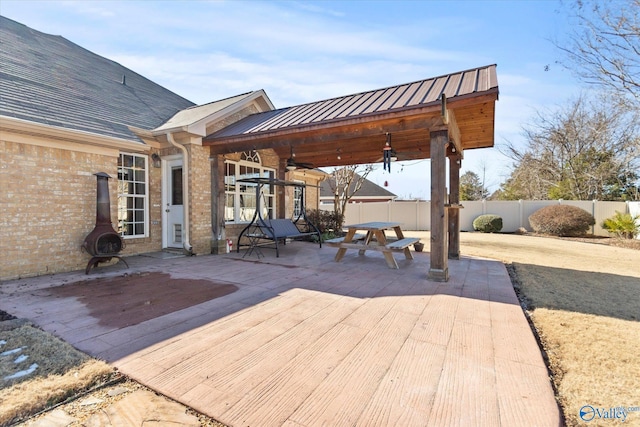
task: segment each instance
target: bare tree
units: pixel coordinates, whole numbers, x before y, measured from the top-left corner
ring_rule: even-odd
[[[629,108],[623,103],[604,97],[591,99],[581,96],[556,111],[538,112],[534,122],[523,130],[527,145],[523,150],[511,143],[507,145],[505,154],[516,161],[511,176],[502,186],[500,196],[505,198],[522,197],[537,199],[552,198],[587,200],[595,199],[604,200],[634,199],[637,195],[638,177],[637,173],[640,160],[640,140],[638,110]]]
[[[344,218],[348,202],[361,188],[367,177],[373,169],[373,165],[366,165],[362,166],[356,165],[350,165],[334,169],[331,174],[331,178],[329,183],[334,196],[334,211],[340,218]]]
[[[553,174],[547,173],[547,168],[544,161],[534,158],[531,153],[524,153],[520,157],[510,175],[501,185],[499,189],[492,195],[491,199],[504,200],[545,200],[549,198],[549,190],[555,182]]]
[[[585,82],[601,85],[623,96],[631,95],[636,102],[640,102],[640,0],[593,1],[585,0],[574,0],[573,4],[578,24],[569,35],[569,43],[565,46],[558,46],[568,57],[567,63],[562,64],[574,72]]]

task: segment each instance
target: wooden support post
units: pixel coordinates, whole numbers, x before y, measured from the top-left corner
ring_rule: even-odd
[[[431,173],[431,204],[430,208],[431,220],[430,259],[430,267],[428,276],[429,280],[445,282],[448,281],[447,236],[447,211],[445,208],[446,186],[446,146],[448,142],[448,131],[446,128],[430,131]]]
[[[223,156],[219,155],[211,155],[210,165],[211,169],[211,230],[212,234],[211,239],[211,253],[216,254],[226,253],[226,247],[225,218],[225,192],[224,179],[225,167]]]
[[[276,218],[287,218],[286,208],[285,204],[286,200],[286,186],[275,186],[274,190],[276,193],[276,203],[277,211],[275,212]],[[286,159],[282,158],[279,162],[279,166],[277,174],[277,179],[284,181],[286,177]]]
[[[448,149],[449,169],[449,203],[450,207],[448,211],[448,259],[459,259],[460,255],[460,220],[459,197],[460,176],[461,160],[461,156],[457,154],[457,150]]]

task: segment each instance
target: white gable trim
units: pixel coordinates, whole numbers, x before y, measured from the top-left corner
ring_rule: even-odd
[[[191,123],[186,123],[172,127],[167,127],[163,125],[151,131],[153,135],[164,135],[168,132],[169,133],[185,132],[196,136],[203,137],[207,135],[207,126],[234,114],[251,105],[255,105],[257,112],[263,112],[275,109],[271,101],[263,90],[258,90],[250,93],[245,97],[223,108],[197,120]],[[200,108],[196,106],[189,109],[195,109]]]

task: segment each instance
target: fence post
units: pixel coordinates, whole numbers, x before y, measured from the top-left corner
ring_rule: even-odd
[[[520,228],[524,228],[524,211],[523,200],[521,199],[517,202],[519,202],[519,226]]]
[[[595,200],[592,200],[592,215],[595,219],[596,213],[596,208],[597,200],[593,199]],[[592,235],[595,235],[595,224],[591,226],[592,230]],[[597,224],[597,221],[596,222]]]

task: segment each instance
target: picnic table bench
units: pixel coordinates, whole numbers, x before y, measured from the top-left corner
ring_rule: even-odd
[[[325,240],[325,243],[331,245],[335,245],[344,242],[345,236],[341,237],[339,237],[331,239]],[[365,239],[366,235],[364,234],[357,233],[352,237],[351,242],[356,242]]]
[[[395,251],[402,251],[412,245],[419,242],[421,240],[418,238],[404,238],[394,241],[393,241],[385,245],[387,249],[389,249]]]
[[[360,255],[364,255],[367,250],[379,251],[383,253],[386,261],[389,268],[398,269],[398,264],[393,256],[393,252],[403,252],[407,260],[413,259],[409,246],[418,242],[420,238],[405,238],[400,227],[400,223],[378,222],[369,222],[371,223],[356,224],[345,226],[348,230],[347,235],[344,237],[328,240],[325,243],[338,248],[334,261],[338,262],[343,258],[347,250],[352,249],[358,250]],[[393,229],[396,234],[397,240],[393,241],[387,241],[384,230]],[[355,232],[359,230],[363,230],[367,231],[366,236]]]

